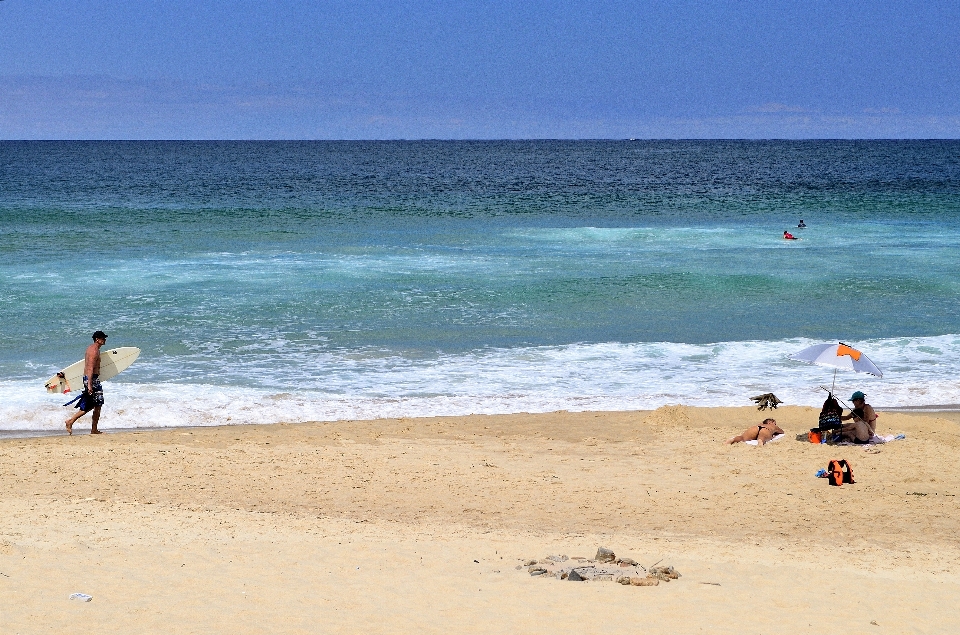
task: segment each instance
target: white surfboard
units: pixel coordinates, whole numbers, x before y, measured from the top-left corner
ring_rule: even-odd
[[[114,377],[127,368],[137,359],[141,351],[135,347],[121,347],[101,352],[101,359],[99,379],[103,381]],[[45,387],[49,393],[66,393],[83,390],[82,380],[84,368],[84,360],[80,360],[64,369],[45,382]]]

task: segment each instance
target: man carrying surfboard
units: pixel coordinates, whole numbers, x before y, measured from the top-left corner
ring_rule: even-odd
[[[94,341],[86,350],[84,360],[83,393],[76,399],[78,412],[65,421],[66,428],[71,436],[73,424],[81,417],[92,410],[92,425],[91,434],[99,434],[98,425],[101,409],[104,402],[101,382],[99,380],[101,360],[100,349],[106,343],[107,335],[102,331],[98,330],[91,335]]]

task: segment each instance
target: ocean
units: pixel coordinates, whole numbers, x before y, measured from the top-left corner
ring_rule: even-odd
[[[104,429],[566,410],[648,409],[667,404],[742,406],[758,393],[773,392],[788,404],[820,405],[834,372],[790,360],[789,355],[813,343],[841,340],[860,349],[885,372],[883,378],[840,372],[837,392],[863,390],[876,408],[960,404],[960,141],[757,141],[4,142],[0,144],[0,430],[61,431],[67,397],[45,393],[43,380],[81,357],[94,329],[109,333],[107,348],[138,345],[142,356],[129,370],[105,384]],[[801,240],[782,240],[785,229]]]

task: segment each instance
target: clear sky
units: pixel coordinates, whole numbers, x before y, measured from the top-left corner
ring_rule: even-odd
[[[475,138],[960,138],[960,1],[689,1],[551,0],[499,1],[235,0],[0,0],[0,139],[316,139]]]

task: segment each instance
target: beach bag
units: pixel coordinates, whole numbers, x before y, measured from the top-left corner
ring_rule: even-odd
[[[834,459],[829,462],[827,470],[827,477],[831,486],[840,486],[844,483],[855,484],[853,476],[852,467],[846,460],[842,459],[838,460]]]
[[[842,422],[838,414],[834,412],[820,413],[818,428],[822,431],[840,429],[842,426]]]

